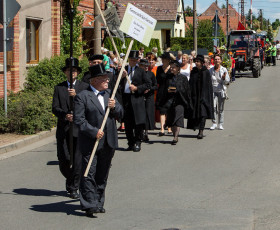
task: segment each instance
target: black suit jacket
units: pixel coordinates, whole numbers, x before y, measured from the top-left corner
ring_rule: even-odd
[[[135,93],[131,94],[131,101],[134,114],[135,118],[135,121],[136,125],[141,124],[145,124],[146,120],[145,104],[144,97],[144,91],[148,89],[150,89],[152,83],[148,76],[146,74],[144,70],[136,66],[134,72],[131,82],[133,85],[137,86],[137,90]],[[126,78],[123,78],[121,83],[122,85],[123,93],[124,95],[124,91],[127,80]],[[128,65],[125,70],[128,71]]]
[[[70,126],[69,127],[69,123],[70,122],[65,119],[66,115],[70,113],[70,102],[68,90],[68,86],[67,81],[65,81],[55,86],[54,91],[52,107],[52,111],[55,116],[58,117],[57,126],[57,131],[56,133],[57,137],[65,137],[66,133],[68,130]],[[74,86],[74,88],[77,94],[83,90],[87,89],[89,85],[85,83],[78,80],[76,80],[76,82]],[[74,128],[74,136],[77,136],[77,129]]]
[[[97,97],[90,87],[86,90],[85,90],[76,96],[74,101],[75,103],[74,122],[79,128],[79,134],[78,141],[80,148],[81,153],[85,155],[91,154],[96,140],[96,136],[98,131],[101,127],[105,114],[111,92],[109,89],[105,91],[104,98],[105,112],[103,109]],[[99,142],[98,150],[103,147],[105,140],[110,147],[114,149],[118,147],[118,141],[116,124],[115,119],[119,119],[123,117],[123,108],[116,99],[115,109],[110,111],[110,114],[106,123],[104,130],[105,135]]]

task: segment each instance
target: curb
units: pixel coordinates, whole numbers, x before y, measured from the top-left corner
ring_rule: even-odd
[[[49,131],[43,131],[39,133],[15,142],[10,144],[4,145],[0,147],[0,154],[3,154],[17,149],[21,148],[38,141],[51,136],[55,135],[56,131],[56,127],[54,128],[53,128]]]

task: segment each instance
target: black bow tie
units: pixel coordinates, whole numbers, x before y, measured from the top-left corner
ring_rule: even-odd
[[[105,92],[106,91],[102,91],[98,93],[97,96],[102,95],[100,96],[104,96]]]

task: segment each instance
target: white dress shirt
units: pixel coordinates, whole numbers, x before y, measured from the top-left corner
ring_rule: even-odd
[[[98,95],[99,92],[101,92],[96,89],[91,85],[90,86],[91,88],[97,97],[104,111],[105,111],[105,109],[104,96],[100,95],[101,94]]]
[[[130,81],[131,82],[132,82],[132,78],[134,74],[135,68],[135,66],[133,67],[128,66],[128,73],[130,73],[128,76],[128,77]],[[130,83],[126,82],[124,93],[129,94],[131,93],[131,90],[129,88],[129,84]],[[132,67],[132,71],[131,69]]]

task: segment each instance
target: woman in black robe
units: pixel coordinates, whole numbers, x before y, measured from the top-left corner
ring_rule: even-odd
[[[159,57],[161,57],[163,65],[158,67],[157,69],[156,76],[158,85],[158,89],[156,99],[156,109],[159,110],[160,114],[160,119],[161,129],[159,133],[159,137],[165,135],[164,131],[165,125],[167,109],[164,106],[164,105],[166,101],[167,94],[168,94],[166,85],[168,81],[168,80],[172,78],[172,74],[170,71],[170,62],[172,59],[169,52],[165,52]]]
[[[195,63],[196,65],[191,72],[189,82],[191,90],[191,98],[193,107],[193,111],[191,115],[188,120],[187,127],[188,129],[192,129],[194,130],[199,129],[199,132],[197,136],[198,140],[203,138],[203,133],[206,121],[206,119],[213,119],[214,117],[213,93],[212,80],[208,69],[204,65],[204,55],[198,55],[195,59]]]
[[[185,114],[189,114],[187,113],[192,109],[190,97],[190,89],[189,85],[188,80],[184,75],[180,74],[180,68],[181,64],[177,61],[172,61],[170,65],[170,69],[173,76],[168,81],[166,85],[167,89],[167,94],[166,101],[164,107],[167,108],[167,114],[166,125],[171,127],[173,134],[174,138],[171,144],[175,146],[178,141],[178,136],[180,131],[180,127],[184,127],[184,120]]]
[[[149,71],[148,70],[150,64],[149,64],[148,60],[144,59],[141,59],[139,63],[139,67],[145,70],[146,74],[151,81],[151,83],[152,81],[151,88],[145,91],[144,94],[145,100],[146,116],[146,120],[145,129],[143,137],[143,141],[149,141],[148,134],[148,130],[154,130],[155,126],[155,109],[154,94],[156,89],[157,91],[157,81],[155,76],[153,72]]]

